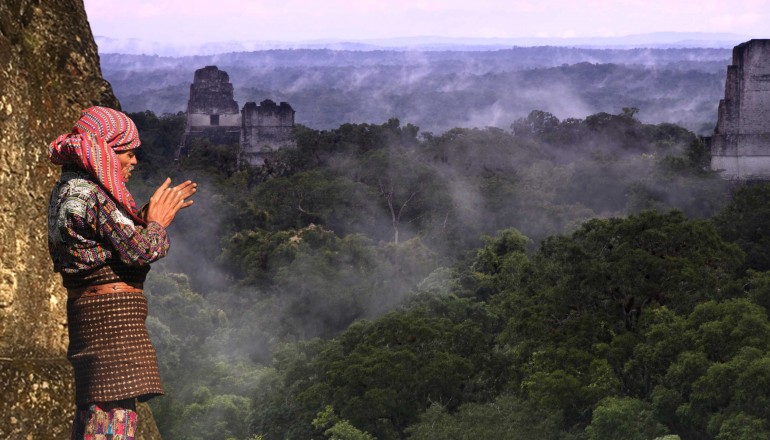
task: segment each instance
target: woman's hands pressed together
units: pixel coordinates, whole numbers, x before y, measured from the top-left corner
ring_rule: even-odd
[[[156,222],[166,228],[170,225],[178,211],[192,205],[193,201],[187,199],[193,195],[197,189],[197,184],[189,180],[171,188],[171,179],[167,178],[160,186],[151,197],[148,206],[146,220],[149,222]]]

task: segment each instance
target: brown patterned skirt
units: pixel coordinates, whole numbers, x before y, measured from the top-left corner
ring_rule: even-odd
[[[106,402],[134,398],[144,401],[163,393],[159,375],[155,351],[149,338],[145,323],[147,315],[147,301],[141,291],[119,292],[74,298],[69,299],[67,305],[69,340],[68,358],[75,370],[76,404],[82,405],[94,402]]]

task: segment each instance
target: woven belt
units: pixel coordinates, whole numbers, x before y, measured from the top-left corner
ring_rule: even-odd
[[[143,292],[141,283],[133,284],[128,284],[124,282],[116,282],[90,286],[89,287],[68,289],[68,297],[69,299],[115,293],[141,293]]]

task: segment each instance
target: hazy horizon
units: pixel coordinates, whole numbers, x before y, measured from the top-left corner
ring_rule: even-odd
[[[733,34],[686,33],[662,32],[616,37],[578,38],[458,38],[435,36],[399,37],[366,40],[334,39],[294,41],[233,40],[204,43],[186,43],[162,42],[136,38],[122,39],[98,35],[94,36],[101,54],[113,53],[175,57],[222,54],[236,52],[252,52],[269,50],[304,49],[326,49],[342,51],[401,50],[416,51],[484,51],[506,49],[514,47],[541,47],[545,46],[606,49],[656,48],[661,49],[680,48],[729,49],[752,38]]]
[[[414,39],[475,40],[488,44],[496,40],[503,43],[525,39],[540,41],[563,41],[565,45],[574,45],[587,39],[609,39],[633,41],[634,36],[660,34],[705,40],[712,38],[719,41],[770,37],[770,0],[737,0],[729,4],[717,1],[681,1],[593,0],[581,2],[557,0],[498,2],[490,0],[463,1],[459,0],[397,0],[386,3],[363,1],[352,4],[338,0],[313,1],[299,0],[273,1],[220,0],[213,9],[210,2],[171,0],[160,1],[138,0],[128,8],[115,0],[84,0],[93,34],[103,40],[132,40],[174,47],[196,46],[226,42],[257,42],[288,45],[302,43],[346,42],[392,44]]]

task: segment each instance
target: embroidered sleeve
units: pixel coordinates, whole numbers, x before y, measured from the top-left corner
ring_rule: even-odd
[[[99,236],[111,244],[117,258],[129,265],[147,265],[167,255],[170,246],[170,242],[165,229],[159,223],[151,222],[145,227],[135,225],[131,219],[119,209],[113,200],[100,191],[97,196],[98,202],[94,213]]]

